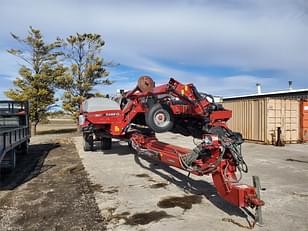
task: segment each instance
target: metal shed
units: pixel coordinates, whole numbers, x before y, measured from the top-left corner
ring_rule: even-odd
[[[232,110],[233,115],[228,124],[232,130],[241,132],[244,138],[251,141],[268,144],[275,144],[278,138],[278,128],[281,128],[281,138],[284,143],[296,143],[304,141],[308,141],[308,89],[302,89],[300,90],[292,90],[257,94],[223,98],[223,104],[226,109]]]

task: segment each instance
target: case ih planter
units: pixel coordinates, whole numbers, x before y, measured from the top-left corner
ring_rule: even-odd
[[[139,153],[145,155],[169,165],[182,169],[199,176],[211,174],[218,193],[224,199],[235,206],[242,207],[260,208],[265,203],[257,196],[256,187],[240,184],[241,174],[248,171],[247,166],[241,154],[241,145],[243,141],[240,133],[232,132],[227,126],[226,121],[231,118],[232,112],[215,103],[212,96],[207,94],[198,92],[194,84],[183,84],[171,78],[167,84],[155,87],[154,81],[150,77],[144,76],[139,79],[137,87],[133,90],[125,94],[126,106],[121,110],[118,104],[111,100],[100,98],[92,98],[84,101],[81,112],[80,119],[84,140],[84,147],[85,151],[93,150],[93,144],[96,139],[102,142],[102,149],[110,149],[112,144],[111,139],[116,138],[128,141],[129,145]],[[201,140],[193,150],[164,143],[157,140],[155,133],[167,131],[193,137]]]

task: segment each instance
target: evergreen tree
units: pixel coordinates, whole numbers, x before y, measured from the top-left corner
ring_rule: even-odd
[[[65,68],[57,62],[57,57],[63,53],[58,50],[60,49],[62,44],[58,38],[55,42],[49,44],[44,42],[42,35],[40,31],[30,26],[28,34],[25,38],[21,38],[12,33],[11,36],[22,45],[22,49],[12,49],[8,50],[9,53],[21,59],[24,63],[19,70],[19,75],[13,83],[16,87],[5,92],[6,96],[14,100],[28,100],[30,103],[30,122],[31,120],[34,136],[36,133],[36,128],[39,122],[45,117],[47,112],[51,105],[55,103],[54,92],[55,94],[56,79],[63,79],[65,74]]]
[[[112,64],[110,63],[105,63],[103,59],[100,55],[103,47],[105,43],[104,42],[100,35],[91,33],[89,34],[81,34],[77,33],[76,35],[71,35],[61,42],[64,49],[64,56],[66,61],[70,63],[69,71],[69,75],[65,76],[65,79],[59,81],[62,83],[61,88],[65,90],[63,97],[63,108],[74,116],[78,115],[80,104],[89,92],[97,85],[108,85],[113,83],[108,78],[109,72],[104,68],[107,66]]]

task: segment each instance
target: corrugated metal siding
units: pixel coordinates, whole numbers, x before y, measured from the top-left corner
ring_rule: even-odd
[[[277,139],[277,127],[282,127],[282,139],[286,142],[297,142],[299,139],[299,130],[300,126],[299,121],[299,100],[260,98],[258,99],[229,100],[223,103],[225,108],[232,110],[233,114],[232,118],[227,122],[230,128],[235,131],[241,132],[245,139],[255,141],[267,143],[271,143]]]
[[[233,130],[241,132],[244,138],[247,139],[261,142],[265,141],[266,115],[266,99],[259,99],[257,100],[240,100],[224,102],[224,107],[228,109],[232,110],[232,118],[228,122],[229,127]]]

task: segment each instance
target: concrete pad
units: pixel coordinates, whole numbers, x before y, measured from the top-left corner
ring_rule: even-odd
[[[82,146],[82,137],[75,137],[75,143],[80,156],[93,184],[101,185],[102,189],[95,192],[96,201],[104,217],[109,221],[108,230],[200,230],[240,230],[242,225],[247,227],[246,212],[229,204],[217,195],[210,176],[199,177],[193,176],[188,180],[184,171],[175,169],[154,161],[149,161],[133,154],[125,142],[114,142],[112,150],[104,151],[84,152]],[[254,230],[308,230],[308,145],[291,145],[284,147],[278,147],[259,145],[247,143],[243,147],[244,156],[249,168],[249,173],[242,177],[244,183],[252,184],[251,175],[260,175],[262,187],[266,189],[261,195],[266,204],[263,209],[263,213],[265,225],[262,227],[256,226]],[[183,201],[190,195],[202,195],[201,203],[192,204],[191,209],[184,209],[177,206],[170,208],[160,208],[157,203],[169,197],[183,197]],[[194,147],[191,137],[185,137],[176,134],[165,133],[157,135],[159,139],[166,142],[190,148]],[[154,212],[161,216],[146,224],[130,223],[130,219],[146,219],[139,213],[147,213]],[[187,185],[188,181],[192,190],[188,193],[184,189]],[[230,217],[236,224],[230,222]]]

